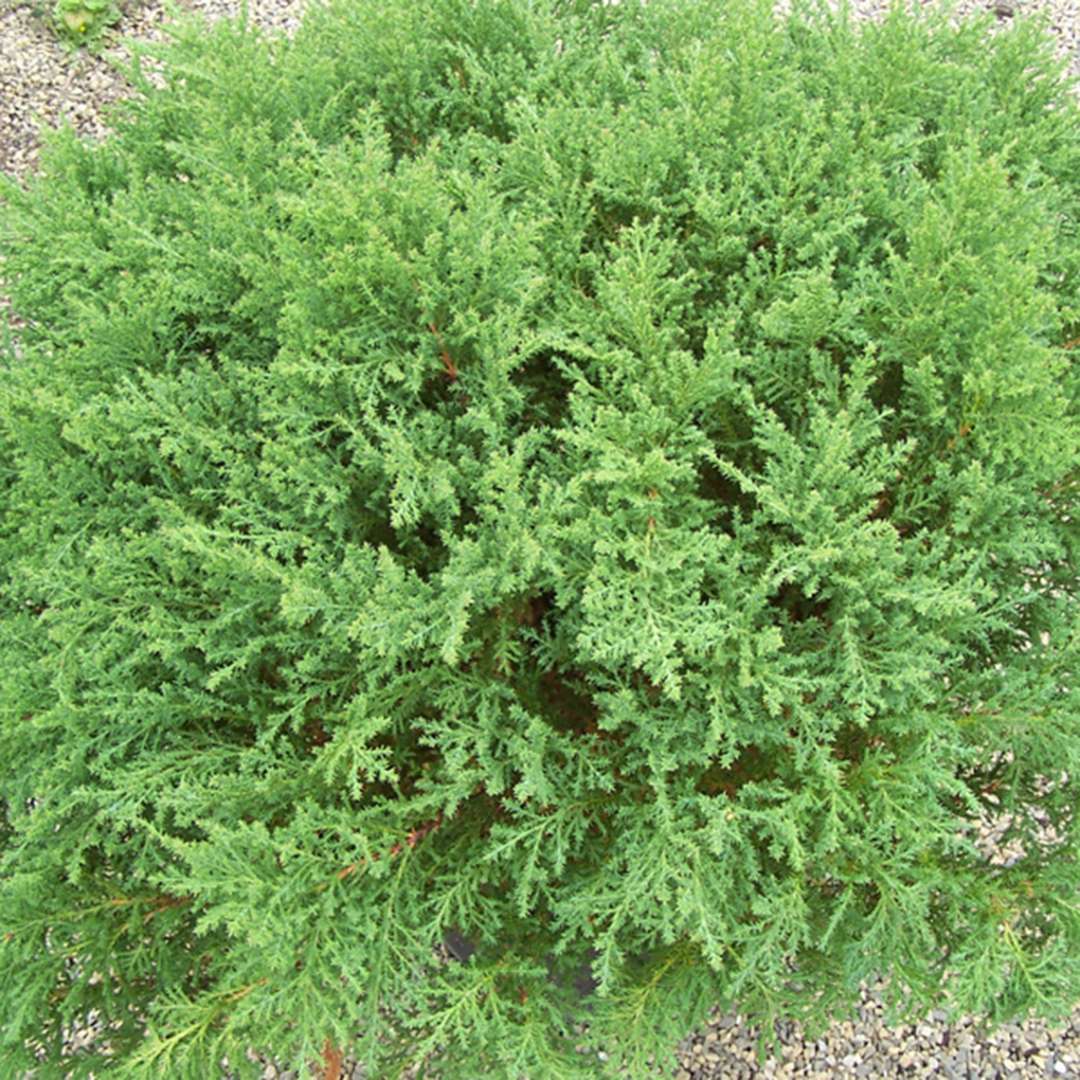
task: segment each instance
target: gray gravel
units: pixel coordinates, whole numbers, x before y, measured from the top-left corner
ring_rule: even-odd
[[[1053,1032],[1040,1022],[1008,1023],[990,1037],[980,1037],[972,1017],[947,1025],[944,1012],[935,1011],[918,1024],[887,1028],[881,996],[885,981],[862,987],[858,1022],[837,1023],[818,1041],[805,1040],[797,1023],[779,1024],[783,1055],[758,1067],[754,1050],[757,1033],[736,1014],[716,1012],[708,1026],[681,1043],[679,1080],[743,1080],[747,1078],[830,1078],[940,1077],[958,1080],[1080,1080],[1080,1005],[1065,1026]],[[162,0],[128,5],[121,23],[108,34],[108,46],[101,56],[70,52],[61,46],[31,5],[0,0],[0,169],[18,178],[35,170],[38,163],[38,124],[54,125],[68,119],[80,133],[96,138],[106,133],[100,109],[125,94],[125,81],[107,61],[129,57],[123,37],[160,41],[167,16]],[[1061,55],[1069,57],[1071,73],[1080,76],[1080,0],[965,0],[957,6],[958,15],[985,8],[996,12],[1001,27],[1018,11],[1050,9]],[[265,28],[290,34],[299,23],[305,0],[249,0],[251,20]],[[988,860],[1004,866],[1023,853],[1014,846],[1002,848],[996,843],[1008,820],[985,820],[979,835]],[[234,0],[182,0],[179,6],[213,19],[239,14],[240,4]],[[101,1022],[91,1015],[85,1025],[68,1033],[72,1052],[101,1036]],[[272,1062],[252,1053],[252,1060],[262,1062],[264,1080],[294,1080],[297,1074],[278,1070]],[[887,7],[885,0],[855,0],[859,15],[872,19]],[[363,1080],[362,1067],[346,1060],[345,1077]],[[787,7],[787,0],[777,0],[778,11]],[[7,306],[0,296],[0,312]]]
[[[99,56],[66,50],[35,12],[35,5],[49,0],[20,4],[13,0],[0,0],[0,169],[16,175],[37,166],[39,143],[37,135],[39,118],[52,127],[68,119],[80,133],[99,138],[107,129],[101,118],[101,107],[123,96],[127,88],[123,77],[109,62],[130,60],[130,54],[122,38],[163,41],[162,28],[167,19],[164,0],[127,1],[121,22],[106,33],[106,47]],[[299,23],[304,0],[249,0],[249,12],[254,24],[290,34]],[[241,6],[238,0],[178,0],[178,8],[202,13],[209,19],[238,16]]]

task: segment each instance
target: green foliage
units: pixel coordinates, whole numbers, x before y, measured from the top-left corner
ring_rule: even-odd
[[[106,43],[107,32],[119,23],[123,13],[122,6],[114,0],[55,0],[47,12],[43,7],[38,13],[60,41],[71,51],[82,49],[98,54]]]
[[[105,31],[119,21],[122,13],[120,7],[112,0],[55,0],[51,12],[51,26],[60,38],[69,45],[86,47],[95,50],[99,48]]]
[[[1080,113],[1042,26],[1025,21],[990,39],[988,17],[950,29],[945,13],[892,11],[880,26],[805,8],[778,23],[766,3],[663,0],[607,6],[538,0],[340,0],[313,10],[292,43],[233,24],[180,23],[164,47],[165,89],[130,70],[141,95],[115,112],[116,136],[98,145],[52,134],[41,179],[0,189],[4,286],[28,325],[5,351],[0,399],[0,995],[4,1075],[33,1062],[26,1040],[42,1041],[46,1070],[206,1078],[225,1055],[237,1076],[256,1076],[249,1045],[302,1069],[329,1046],[352,1050],[379,1077],[417,1061],[438,1077],[644,1076],[715,1003],[816,1026],[850,1013],[860,979],[888,972],[895,1019],[941,1006],[999,1021],[1029,1013],[1060,1020],[1080,996],[1078,492]],[[61,1029],[93,1008],[109,1023],[108,1044],[62,1062]],[[1024,855],[1003,867],[976,844],[975,824],[1003,812]],[[585,1037],[570,979],[591,958],[596,986]],[[435,963],[432,950],[456,927],[477,945],[468,962]]]
[[[54,0],[50,7],[42,0],[34,0],[33,11],[35,17],[42,20],[49,29],[71,53],[83,49],[94,54],[101,54],[106,46],[116,39],[117,25],[141,0]],[[164,0],[162,6],[168,17],[173,18],[186,11],[173,0]],[[241,1],[242,12],[241,19],[246,20],[246,0]]]

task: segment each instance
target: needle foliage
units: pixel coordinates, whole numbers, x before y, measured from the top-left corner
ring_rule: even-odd
[[[208,1078],[226,1056],[235,1076],[259,1076],[246,1047],[330,1077],[349,1052],[379,1078],[414,1063],[433,1078],[646,1076],[719,1003],[761,1022],[798,1017],[810,1030],[852,1010],[860,981],[884,973],[894,1020],[940,1007],[997,1022],[1031,1013],[1056,1021],[1080,999],[1078,475],[1080,452],[1080,112],[1042,25],[1020,20],[1006,32],[895,7],[878,26],[802,6],[783,21],[758,0],[655,0],[611,6],[538,0],[337,0],[312,10],[291,42],[232,23],[179,23],[168,45],[143,48],[107,141],[52,134],[42,176],[0,189],[0,274],[24,325],[0,362],[0,1056],[6,1076],[39,1060],[40,1075]],[[62,1031],[94,1009],[110,1028],[96,1044],[64,1058]],[[468,961],[438,961],[433,952],[452,930],[476,944]],[[986,849],[977,828],[995,819],[1010,856]],[[570,980],[589,961],[596,990],[578,1003]]]

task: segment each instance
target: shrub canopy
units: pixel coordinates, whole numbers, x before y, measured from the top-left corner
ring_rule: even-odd
[[[294,1066],[349,1048],[377,1075],[426,1058],[439,1077],[592,1077],[626,1064],[639,1077],[716,1003],[817,1025],[852,1008],[860,979],[887,972],[894,1019],[942,1006],[999,1021],[1031,1010],[1056,1020],[1080,997],[1078,591],[1080,112],[1043,28],[1026,20],[991,38],[989,17],[950,28],[944,13],[891,12],[879,26],[804,8],[780,22],[765,3],[664,0],[608,6],[536,0],[342,0],[313,9],[291,43],[233,24],[180,24],[163,48],[164,88],[133,65],[139,95],[114,113],[115,136],[98,145],[52,134],[42,178],[0,188],[4,287],[27,324],[6,350],[0,394],[0,994],[4,1075],[31,1062],[25,1040],[45,1038],[46,1066],[60,1068],[62,1027],[94,1008],[110,1023],[111,1060],[90,1049],[63,1067],[205,1079],[226,1054],[236,1075],[258,1074],[242,1051],[253,1045]],[[1001,813],[1021,854],[991,860],[975,825]],[[454,929],[477,946],[468,962],[435,963],[432,950]],[[590,959],[597,989],[579,1005],[569,980]],[[563,1033],[588,1003],[589,1034]]]

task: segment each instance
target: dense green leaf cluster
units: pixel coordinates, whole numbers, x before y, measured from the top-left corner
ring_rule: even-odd
[[[122,12],[115,0],[55,0],[52,10],[50,24],[62,42],[72,47],[84,46],[92,51],[100,52],[103,38],[106,31],[121,18]]]
[[[852,1007],[860,979],[889,972],[896,1017],[939,1005],[1000,1020],[1027,1012],[1059,1018],[1080,998],[1078,617],[1080,112],[1042,28],[1026,21],[991,39],[987,18],[950,27],[943,13],[892,12],[879,26],[801,8],[786,22],[757,0],[656,0],[610,6],[540,0],[340,0],[313,10],[292,43],[242,28],[182,24],[164,48],[165,89],[132,68],[141,95],[118,109],[115,137],[97,146],[56,133],[40,180],[0,188],[0,272],[25,325],[0,362],[0,1058],[5,1076],[30,1063],[35,1038],[60,1076],[62,1027],[95,1008],[110,1024],[111,1073],[205,1079],[226,1054],[237,1075],[256,1075],[251,1045],[295,1066],[349,1048],[379,1077],[410,1061],[448,1078],[642,1075],[717,1003],[820,1024]],[[1005,866],[978,844],[977,823],[1004,812],[1024,854]],[[585,1038],[570,979],[590,957],[596,985]],[[435,963],[432,950],[454,929],[477,945],[468,962]],[[78,1075],[107,1060],[83,1050]]]

